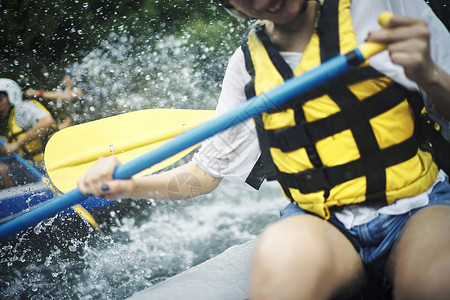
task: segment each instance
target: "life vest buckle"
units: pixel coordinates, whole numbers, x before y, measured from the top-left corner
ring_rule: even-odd
[[[331,189],[331,185],[326,171],[326,167],[320,167],[322,168],[308,170],[294,175],[295,177],[296,183],[301,192],[304,194],[316,192],[323,190],[327,190]]]
[[[274,139],[271,139],[271,141],[277,141],[276,145],[272,144],[271,145],[277,148],[281,149],[282,152],[288,152],[296,150],[307,146],[314,145],[306,126],[299,124],[295,126],[273,131]]]

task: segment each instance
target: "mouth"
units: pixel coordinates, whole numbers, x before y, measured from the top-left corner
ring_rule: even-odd
[[[271,12],[269,13],[274,13],[278,12],[283,5],[286,0],[279,0],[275,2],[276,3],[271,4],[271,6],[267,8],[266,7],[266,11]]]

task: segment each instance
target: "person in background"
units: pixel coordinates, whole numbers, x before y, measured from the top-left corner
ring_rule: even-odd
[[[79,181],[79,190],[86,195],[101,195],[109,199],[126,198],[182,199],[212,192],[224,178],[243,187],[258,189],[262,176],[254,176],[262,158],[265,173],[278,180],[290,203],[280,214],[280,220],[266,228],[257,241],[253,255],[250,279],[250,299],[348,299],[372,285],[374,293],[392,294],[396,299],[447,299],[450,294],[450,185],[447,174],[434,163],[432,155],[420,149],[415,128],[415,117],[410,100],[419,99],[429,118],[445,128],[450,128],[450,35],[423,0],[328,0],[318,1],[296,0],[225,0],[220,2],[231,14],[246,19],[257,19],[250,27],[242,44],[230,58],[216,112],[220,116],[252,97],[283,83],[286,79],[299,75],[340,53],[346,53],[366,40],[386,44],[388,50],[373,57],[368,62],[338,78],[263,114],[206,140],[191,162],[172,170],[154,175],[123,180],[112,180],[112,174],[120,162],[114,157],[102,158]],[[394,15],[384,29],[377,24],[378,14],[387,10]]]
[[[47,109],[37,101],[22,101],[22,91],[16,82],[10,79],[4,78],[0,78],[0,119],[8,119],[8,137],[1,137],[5,142],[4,147],[0,147],[0,152],[6,155],[10,156],[15,152],[31,162],[36,167],[41,171],[44,167],[42,163],[44,157],[44,151],[45,145],[52,133],[56,131],[57,127],[54,119]],[[4,188],[23,184],[37,180],[29,173],[27,169],[14,159],[7,162],[0,162],[0,187]]]
[[[29,98],[38,98],[44,100],[48,100],[56,103],[49,104],[49,107],[53,107],[55,108],[53,113],[58,120],[58,128],[61,129],[71,126],[74,122],[72,116],[68,115],[70,108],[64,103],[72,102],[72,103],[80,99],[84,95],[83,91],[78,88],[73,86],[72,79],[70,75],[67,74],[63,76],[62,84],[63,89],[58,89],[54,91],[38,90],[32,88],[26,89],[25,96]]]

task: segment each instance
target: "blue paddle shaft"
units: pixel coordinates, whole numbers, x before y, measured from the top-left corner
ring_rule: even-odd
[[[220,132],[278,106],[324,82],[336,77],[349,69],[353,65],[358,65],[365,60],[359,50],[355,48],[351,55],[340,55],[301,75],[288,80],[283,84],[269,91],[252,98],[234,109],[223,115],[202,124],[174,138],[163,145],[125,164],[118,166],[115,171],[113,177],[115,179],[126,179],[178,153],[183,150],[196,144]],[[351,59],[351,65],[348,63]]]
[[[163,145],[131,161],[117,167],[113,175],[113,179],[126,179],[176,154],[181,151],[233,126],[278,106],[303,93],[343,73],[353,66],[362,63],[365,59],[358,48],[346,55],[340,55],[301,75],[288,80],[283,84],[267,92],[252,98],[229,112],[221,116],[204,123],[174,138]],[[87,198],[77,188],[65,194],[59,196],[32,210],[5,223],[0,225],[0,240],[35,225],[41,221],[54,215]]]

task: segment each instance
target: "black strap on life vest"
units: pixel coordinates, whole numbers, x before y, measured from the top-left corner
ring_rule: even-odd
[[[262,121],[262,116],[254,117],[261,150],[262,166],[267,180],[275,180],[280,178],[280,174],[274,164],[269,150],[270,146]],[[259,39],[264,46],[271,60],[284,80],[291,79],[294,75],[292,70],[276,49],[267,35],[262,28],[264,27],[256,26],[251,28],[248,30],[254,29]],[[245,58],[247,72],[251,75],[252,78],[255,78],[255,73],[247,43],[245,39],[242,45],[243,51]],[[315,148],[311,146],[306,146],[305,148],[309,155],[314,166],[321,166],[322,164]],[[246,85],[245,90],[247,99],[250,99],[256,95],[254,88],[254,81],[253,79]],[[272,108],[269,113],[282,110],[290,104],[285,104]],[[290,192],[285,189],[285,192],[289,198]],[[245,36],[248,37],[248,31]]]
[[[316,31],[319,37],[320,43],[320,54],[322,63],[328,60],[341,53],[340,49],[339,36],[339,23],[338,19],[339,15],[339,0],[327,0],[323,2],[320,8],[320,12],[321,16],[319,19]]]
[[[361,158],[346,164],[330,167],[323,166],[321,169],[313,169],[303,172],[295,174],[283,174],[284,179],[289,187],[295,188],[298,187],[303,194],[317,192],[323,190],[329,190],[335,186],[362,176],[367,176],[368,172],[365,159]],[[403,162],[405,158],[411,158],[417,154],[417,146],[416,138],[412,137],[401,143],[380,151],[381,160],[383,165],[375,167],[377,168],[388,167]],[[381,195],[381,193],[374,192],[378,195]]]
[[[280,130],[268,131],[264,130],[261,117],[255,118],[264,164],[265,171],[268,179],[277,178],[286,194],[290,198],[289,188],[298,188],[304,194],[320,191],[325,191],[324,198],[328,197],[330,189],[337,185],[362,176],[366,176],[366,197],[368,201],[386,202],[386,176],[385,169],[412,158],[417,152],[418,146],[415,136],[397,145],[381,150],[368,120],[387,111],[402,102],[406,97],[406,90],[395,83],[378,94],[361,101],[346,87],[350,84],[373,78],[384,76],[371,67],[357,67],[337,79],[322,85],[284,104],[269,111],[271,113],[284,110],[289,107],[295,109],[296,126]],[[346,129],[350,129],[357,145],[361,158],[347,164],[331,167],[323,165],[315,147],[316,142]],[[321,8],[321,17],[319,21],[317,31],[320,41],[320,53],[322,62],[340,54],[338,23],[338,0],[327,0]],[[284,174],[278,171],[274,164],[270,154],[270,147],[278,148],[285,152],[292,151],[304,147],[314,168],[310,170],[296,174]],[[329,117],[310,123],[306,122],[302,106],[305,101],[321,96],[326,92],[340,108],[340,112]],[[285,80],[293,76],[292,71],[272,44],[263,30],[256,30],[257,35],[267,50],[271,60]],[[247,69],[253,79],[255,75],[247,45],[243,42],[243,49],[246,56]],[[253,80],[246,87],[246,92],[249,99],[255,95]]]
[[[270,140],[270,147],[278,148],[285,152],[292,151],[309,145],[313,145],[318,141],[347,129],[350,125],[345,115],[346,111],[342,111],[325,118],[310,122],[304,122],[299,126],[290,127],[279,130],[267,130],[267,134]],[[370,97],[361,102],[357,102],[355,106],[349,107],[350,114],[355,113],[350,123],[357,123],[364,116],[370,119],[394,107],[403,101],[405,93],[403,88],[396,84],[387,88],[381,92]],[[382,100],[389,98],[391,101]]]
[[[245,58],[246,68],[252,79],[245,87],[245,91],[247,99],[250,99],[256,96],[254,81],[255,76],[255,72],[247,42],[249,31],[253,29],[266,49],[271,60],[276,62],[279,67],[278,71],[285,80],[293,76],[292,70],[290,68],[272,44],[270,40],[263,30],[261,26],[250,26],[245,34],[245,38],[242,44],[242,48]],[[264,127],[261,116],[256,116],[254,119],[259,142],[261,151],[260,164],[266,179],[270,181],[275,180],[279,177],[277,170],[270,155],[269,148],[270,145],[264,130]]]
[[[330,189],[337,185],[362,176],[366,176],[367,184],[367,195],[384,201],[385,179],[385,169],[412,158],[417,153],[418,145],[415,135],[402,143],[380,150],[368,120],[373,117],[379,115],[394,106],[405,100],[406,91],[396,84],[376,95],[363,101],[359,101],[346,87],[342,87],[342,91],[336,90],[327,94],[341,107],[340,113],[330,116],[330,121],[320,120],[317,124],[337,121],[336,125],[340,130],[350,129],[358,147],[361,158],[346,164],[332,167],[324,166],[296,174],[283,174],[283,179],[290,188],[298,187],[304,194]],[[313,126],[305,130],[307,140],[297,142],[294,134],[286,137],[284,141],[291,141],[288,146],[310,143],[314,144],[318,140],[335,134],[338,129],[334,128],[330,131],[331,125],[323,128],[315,127],[315,122]],[[287,149],[288,152],[296,149]],[[300,133],[301,130],[294,130]]]
[[[375,135],[372,130],[369,120],[362,108],[362,102],[348,89],[347,85],[343,85],[335,89],[328,90],[328,95],[340,108],[343,119],[347,126],[351,131],[359,151],[361,159],[357,160],[358,166],[353,162],[346,164],[340,167],[348,166],[352,169],[359,170],[360,176],[366,176],[366,195],[378,195],[379,201],[384,202],[386,198],[385,195],[386,182],[385,165]],[[320,54],[322,63],[340,54],[339,37],[339,0],[326,0],[321,7],[321,16],[318,23],[317,33],[320,41]],[[336,185],[336,183],[348,176],[339,172],[334,174],[330,171],[333,167],[322,166],[303,173],[307,179],[313,178],[311,172],[328,176],[322,176],[315,181],[309,180],[309,184],[303,187],[299,186],[302,193],[309,193],[314,191],[314,185],[319,185],[320,190],[328,191]],[[329,170],[325,174],[323,170]],[[358,73],[353,71],[354,74]]]
[[[245,181],[246,183],[258,191],[262,183],[266,177],[265,172],[264,174],[263,161],[262,156],[260,156],[249,174]]]

